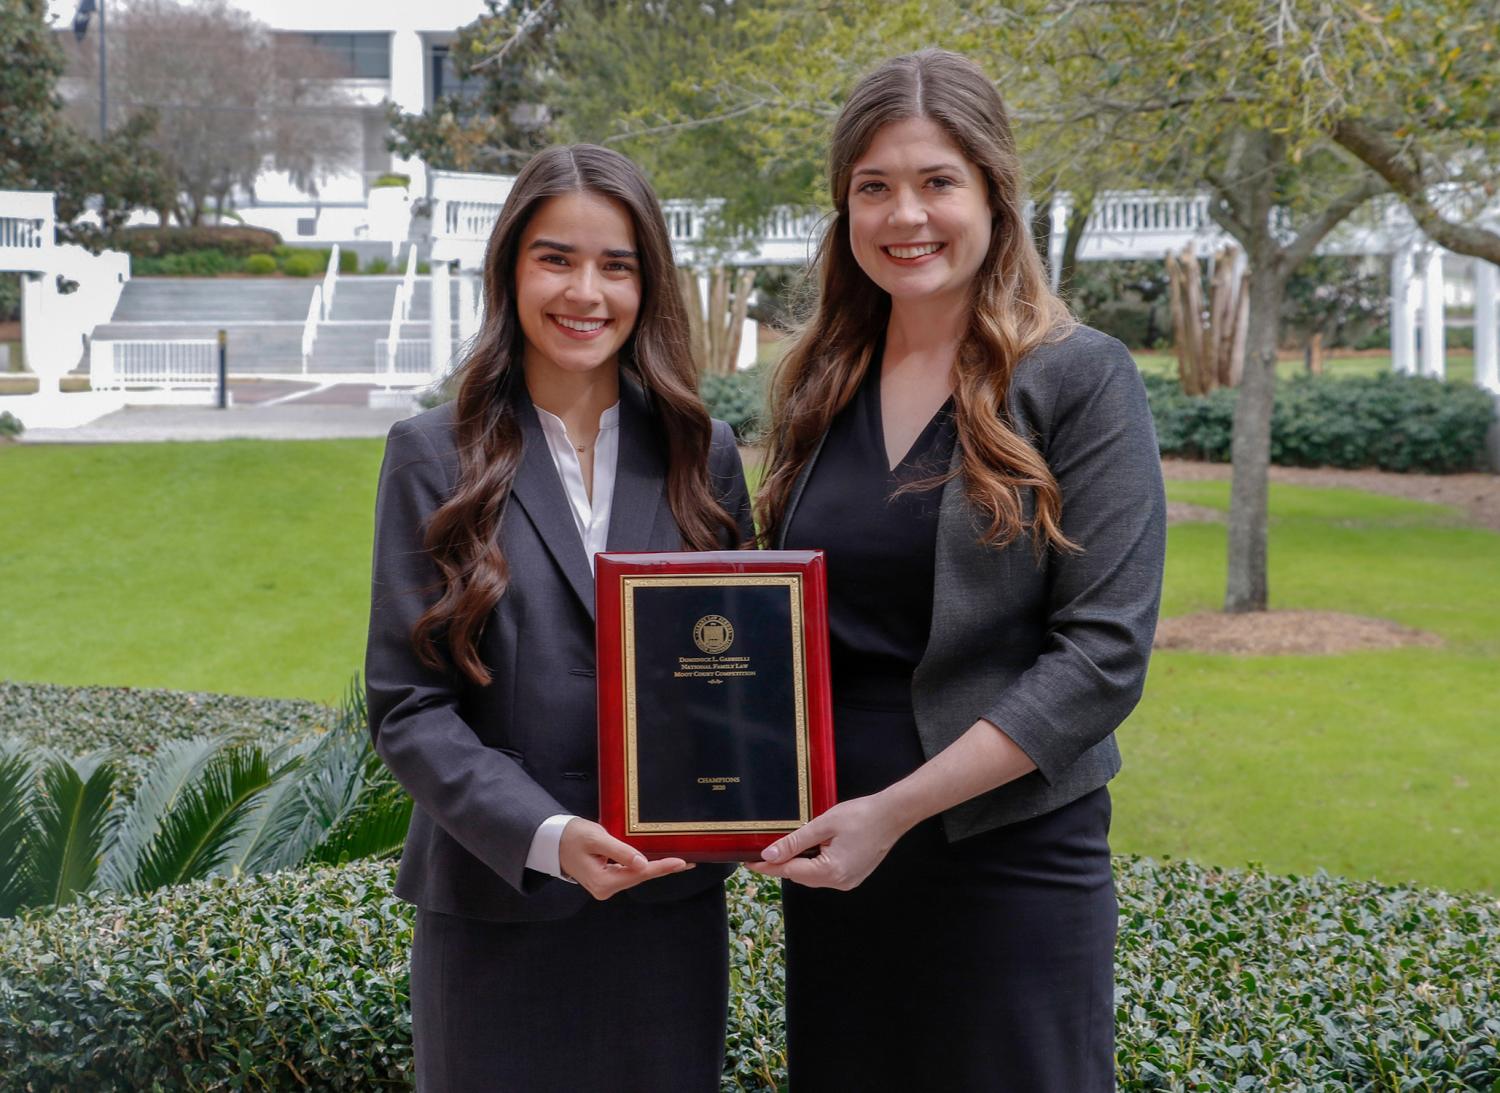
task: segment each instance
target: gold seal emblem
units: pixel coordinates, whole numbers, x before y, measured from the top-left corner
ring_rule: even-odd
[[[734,639],[734,629],[729,620],[719,615],[708,615],[698,620],[693,629],[693,639],[698,648],[706,654],[713,655],[721,654],[730,648]]]

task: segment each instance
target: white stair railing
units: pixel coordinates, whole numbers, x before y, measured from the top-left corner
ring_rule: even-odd
[[[332,311],[341,256],[339,244],[334,243],[331,249],[328,264],[322,284],[321,317],[324,321],[330,320]]]
[[[408,246],[407,260],[400,292],[398,297],[401,302],[401,318],[403,322],[408,318],[412,299],[415,291],[416,264],[417,248],[414,243]]]
[[[318,321],[323,312],[323,298],[322,285],[315,285],[304,324],[301,344],[302,370],[306,374],[309,370],[309,361],[317,335]]]
[[[386,338],[381,340],[384,344],[385,360],[385,372],[394,373],[397,368],[397,356],[400,345],[401,325],[409,318],[411,303],[415,290],[416,246],[411,243],[408,250],[404,274],[395,294]]]

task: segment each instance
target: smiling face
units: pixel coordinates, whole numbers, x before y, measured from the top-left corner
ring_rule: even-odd
[[[634,228],[626,207],[615,200],[585,191],[548,198],[534,213],[521,237],[515,269],[515,302],[525,342],[524,366],[529,376],[538,368],[577,374],[615,365],[617,355],[633,330],[641,302],[642,286]]]
[[[990,245],[992,220],[984,176],[937,124],[926,118],[912,118],[890,123],[879,130],[852,168],[848,199],[851,250],[857,262],[872,281],[899,303],[949,302],[967,296]]]

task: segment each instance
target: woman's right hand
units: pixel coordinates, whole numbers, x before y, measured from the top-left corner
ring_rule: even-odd
[[[565,826],[559,845],[559,862],[565,874],[583,887],[597,900],[606,900],[619,892],[648,880],[694,868],[691,864],[678,857],[649,861],[637,850],[612,836],[598,823],[574,816]]]

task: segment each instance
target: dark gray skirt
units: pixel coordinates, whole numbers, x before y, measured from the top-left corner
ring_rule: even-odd
[[[728,974],[727,925],[722,885],[680,901],[648,904],[618,897],[590,905],[572,917],[546,922],[496,923],[418,910],[411,966],[411,995],[417,1086],[420,1093],[638,1093],[644,1091],[715,1093],[723,1066]]]
[[[949,845],[936,818],[911,830],[863,885],[848,893],[783,884],[786,931],[788,1048],[792,1093],[941,1090],[945,1093],[1106,1093],[1113,1089],[1113,955],[1118,914],[1107,839],[1111,807],[1107,789],[1101,788],[1048,814]],[[915,730],[908,711],[838,708],[840,798],[874,792],[905,772],[888,766]],[[901,768],[913,762],[909,754],[895,762]]]

